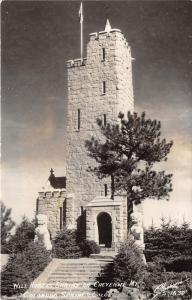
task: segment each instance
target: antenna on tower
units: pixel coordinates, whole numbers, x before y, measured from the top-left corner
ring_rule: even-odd
[[[81,2],[79,11],[79,15],[80,29],[80,45],[81,61],[81,65],[83,62],[83,3]]]

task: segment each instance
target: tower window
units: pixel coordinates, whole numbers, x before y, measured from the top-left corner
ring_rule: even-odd
[[[105,198],[107,195],[107,184],[104,184],[104,186]]]
[[[107,123],[107,121],[106,114],[104,114],[103,117],[103,123],[105,127]]]
[[[78,127],[77,125],[78,130],[80,130],[80,120],[81,122],[80,117],[81,117],[80,114],[80,109],[78,109],[78,114],[77,119],[78,125],[77,123]]]
[[[63,228],[64,224],[66,224],[66,199],[63,203],[63,222],[62,226]]]
[[[102,60],[105,61],[106,53],[106,52],[105,48],[102,48]]]
[[[39,199],[37,199],[36,202],[36,211],[38,214],[39,208]]]
[[[81,209],[81,215],[83,215],[84,209],[84,207],[82,205],[80,209]]]
[[[105,94],[106,92],[106,83],[107,82],[103,81],[102,86],[102,93]]]
[[[61,206],[59,211],[60,213],[60,231],[62,229],[63,225],[63,210]]]

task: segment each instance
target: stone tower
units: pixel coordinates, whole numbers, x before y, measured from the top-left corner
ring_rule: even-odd
[[[98,117],[102,119],[104,124],[107,122],[117,122],[117,118],[120,111],[126,113],[128,110],[133,111],[134,102],[133,97],[132,70],[132,63],[131,50],[125,38],[119,29],[112,29],[108,20],[105,29],[105,30],[98,33],[91,33],[89,42],[87,46],[87,58],[83,58],[83,62],[79,59],[71,60],[67,62],[68,76],[68,100],[67,131],[66,165],[67,189],[67,195],[72,194],[74,214],[78,215],[80,207],[84,207],[97,196],[110,196],[110,179],[100,180],[93,174],[87,171],[89,166],[94,166],[95,161],[88,157],[85,146],[85,140],[93,136],[99,138],[101,135],[96,120]]]
[[[46,215],[48,228],[53,239],[57,232],[65,227],[69,229],[80,229],[85,235],[87,240],[93,240],[101,246],[106,248],[110,248],[116,251],[121,243],[127,238],[128,230],[128,216],[127,199],[126,195],[115,195],[114,199],[111,199],[110,190],[110,177],[100,181],[94,174],[88,172],[88,167],[95,167],[95,160],[89,158],[85,146],[85,141],[93,136],[98,139],[102,139],[101,133],[96,121],[97,117],[101,119],[104,125],[109,122],[114,123],[118,122],[118,116],[119,112],[127,113],[128,110],[133,111],[134,102],[133,97],[132,70],[132,60],[130,47],[119,29],[112,29],[108,20],[105,29],[105,30],[98,33],[94,33],[90,34],[90,40],[87,46],[87,58],[71,60],[67,62],[68,75],[68,101],[67,124],[66,149],[66,177],[56,177],[52,169],[49,178],[49,183],[38,195],[36,213]]]

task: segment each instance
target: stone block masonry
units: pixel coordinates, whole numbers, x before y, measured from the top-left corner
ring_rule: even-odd
[[[48,219],[48,229],[50,232],[52,237],[56,236],[56,232],[60,230],[65,222],[65,218],[66,218],[64,210],[65,210],[66,192],[67,191],[48,191],[46,192],[39,192],[39,195],[37,205],[37,214],[43,214],[47,215]]]
[[[128,110],[133,111],[134,102],[133,97],[132,70],[132,60],[130,47],[120,30],[111,28],[110,32],[102,31],[104,32],[90,34],[90,40],[87,47],[87,56],[82,65],[80,60],[72,60],[67,62],[68,74],[68,104],[67,127],[66,172],[67,178],[67,193],[73,193],[76,200],[83,207],[97,196],[104,196],[106,191],[105,184],[107,184],[108,195],[110,195],[110,179],[100,180],[93,174],[86,170],[90,167],[95,167],[95,161],[89,158],[85,148],[85,140],[90,139],[93,135],[97,138],[102,139],[100,131],[96,123],[97,117],[108,122],[118,122],[117,117],[120,111],[126,113]]]

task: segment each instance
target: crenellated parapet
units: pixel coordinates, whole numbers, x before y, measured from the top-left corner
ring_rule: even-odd
[[[90,38],[90,42],[88,43],[91,43],[95,41],[100,42],[102,43],[104,40],[109,38],[109,36],[111,40],[117,39],[117,38],[121,39],[124,45],[131,51],[130,47],[126,39],[122,33],[121,30],[117,29],[113,28],[115,29],[106,30],[97,32],[94,32],[89,34]],[[77,59],[69,60],[65,63],[67,63],[67,68],[80,67],[86,66],[87,62],[87,58],[82,58],[84,59],[78,58]]]
[[[70,60],[69,60],[65,63],[67,63],[67,68],[80,67],[84,66],[86,65],[86,61],[87,59],[85,58],[84,57],[82,61],[79,57],[78,59]]]
[[[104,38],[113,37],[121,37],[125,38],[124,37],[121,31],[122,30],[116,29],[111,29],[106,31],[107,30],[96,32],[94,32],[89,34],[90,38],[90,41],[95,40],[99,40]]]
[[[39,197],[37,198],[41,199],[48,198],[48,199],[53,198],[66,197],[66,189],[62,189],[64,190],[54,190],[42,191],[38,193]]]

